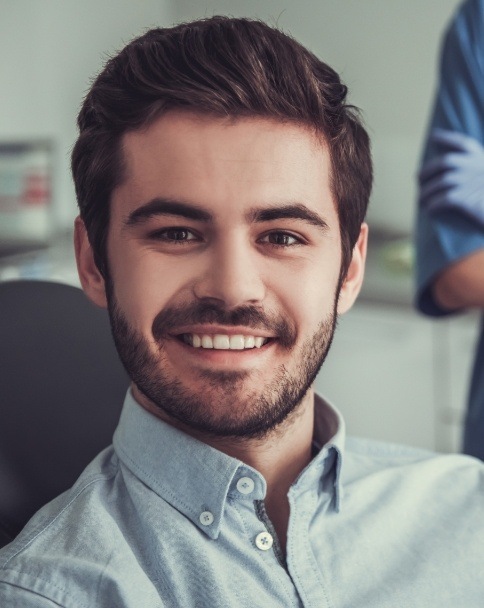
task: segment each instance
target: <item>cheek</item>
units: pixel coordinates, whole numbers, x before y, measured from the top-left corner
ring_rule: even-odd
[[[185,263],[172,259],[164,259],[154,251],[147,249],[133,252],[127,244],[122,248],[118,248],[117,254],[112,257],[116,262],[112,270],[115,296],[120,307],[133,326],[146,335],[151,335],[151,327],[154,319],[160,311],[169,306],[175,306],[184,301],[189,301],[193,296],[192,290],[193,278],[201,271],[194,262]]]
[[[297,329],[298,334],[303,337],[313,333],[319,326],[322,320],[326,319],[333,311],[336,290],[339,274],[339,269],[329,269],[320,264],[315,272],[313,267],[288,276],[287,272],[277,287],[272,283],[274,292],[278,294],[280,309],[291,318]]]
[[[113,258],[117,261],[113,266],[111,271],[114,287],[114,293],[118,304],[132,326],[144,333],[150,330],[153,319],[166,304],[167,294],[170,289],[169,273],[161,271],[142,256],[138,258],[126,255]]]

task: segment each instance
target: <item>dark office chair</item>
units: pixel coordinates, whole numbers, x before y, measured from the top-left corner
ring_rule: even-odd
[[[101,450],[110,444],[129,382],[128,378],[118,358],[110,332],[107,313],[91,304],[79,288],[58,283],[26,280],[0,283],[0,547],[12,540],[36,510],[72,485],[89,461]]]

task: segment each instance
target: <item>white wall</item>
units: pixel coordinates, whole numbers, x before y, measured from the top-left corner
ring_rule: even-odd
[[[0,140],[10,140],[51,137],[57,145],[58,155],[57,171],[55,179],[55,201],[57,221],[60,227],[70,226],[76,213],[75,197],[69,170],[69,154],[76,137],[76,118],[82,98],[89,85],[89,79],[97,73],[108,54],[120,48],[133,37],[149,27],[172,24],[170,0],[0,0]]]
[[[447,21],[458,4],[458,0],[297,0],[177,0],[174,4],[176,21],[221,14],[261,18],[286,30],[339,72],[350,89],[352,103],[362,108],[373,142],[376,178],[369,218],[372,224],[410,233],[413,221],[415,191],[414,178],[436,78],[437,52],[441,35]]]

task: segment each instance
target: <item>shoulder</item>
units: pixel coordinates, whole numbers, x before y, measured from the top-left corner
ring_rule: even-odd
[[[441,454],[422,449],[377,441],[354,438],[349,438],[347,448],[347,458],[346,483],[363,484],[370,478],[374,481],[380,480],[381,492],[385,493],[390,486],[395,491],[410,493],[420,486],[419,497],[431,501],[438,500],[444,497],[458,503],[472,502],[481,505],[484,498],[484,463],[476,458],[460,454]]]
[[[350,440],[342,466],[343,488],[340,511],[330,521],[334,538],[349,536],[353,547],[363,548],[366,560],[377,559],[366,571],[381,577],[382,585],[393,579],[416,590],[413,605],[427,605],[424,598],[431,598],[435,605],[479,606],[483,596],[482,581],[477,573],[484,556],[484,466],[482,462],[468,456],[436,454],[428,451],[380,442],[361,440]],[[402,583],[402,571],[408,579]]]
[[[438,462],[440,466],[453,468],[462,466],[474,469],[478,472],[484,473],[484,463],[478,459],[462,454],[445,454],[422,448],[378,440],[349,436],[346,442],[346,452],[353,459],[367,462],[381,468],[404,466],[414,464],[434,463]]]
[[[448,53],[460,49],[471,61],[472,55],[483,58],[484,54],[483,44],[484,40],[484,0],[468,0],[460,5],[448,27],[445,37],[445,46]]]
[[[91,556],[97,554],[99,565],[107,563],[113,544],[118,543],[119,532],[110,507],[112,496],[117,492],[118,460],[111,447],[101,453],[86,469],[72,488],[49,503],[34,515],[14,541],[0,551],[0,605],[13,588],[18,588],[20,594],[47,597],[61,606],[89,606],[75,591],[76,585],[66,584],[75,569],[77,581],[85,581],[93,574]],[[49,600],[44,599],[46,607]]]
[[[433,457],[437,454],[433,451],[401,444],[352,436],[348,436],[346,443],[346,449],[350,454],[372,457],[376,460],[385,459],[394,459],[398,461],[405,460],[420,460]]]
[[[461,34],[464,32],[476,32],[484,30],[484,24],[480,23],[484,17],[484,0],[464,0],[457,8],[448,28],[449,31],[454,31]]]
[[[459,18],[466,19],[469,24],[474,20],[482,20],[484,17],[484,0],[466,0],[461,6],[457,13],[456,22]],[[480,24],[476,23],[475,25],[484,28],[484,24]]]

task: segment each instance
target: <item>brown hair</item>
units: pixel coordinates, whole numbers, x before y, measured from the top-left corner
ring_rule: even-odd
[[[337,204],[342,244],[342,261],[341,278],[345,276],[367,207],[371,190],[372,172],[369,138],[359,119],[357,109],[346,103],[347,88],[341,82],[337,73],[288,35],[257,20],[216,16],[211,18],[178,25],[174,27],[153,29],[131,42],[118,54],[109,60],[87,94],[78,118],[79,136],[72,153],[72,168],[80,214],[85,224],[98,268],[107,277],[106,239],[109,224],[110,198],[114,188],[122,183],[124,173],[121,140],[124,133],[146,126],[162,114],[173,109],[186,109],[193,112],[232,117],[257,116],[297,122],[311,127],[323,135],[330,151],[332,189]]]

